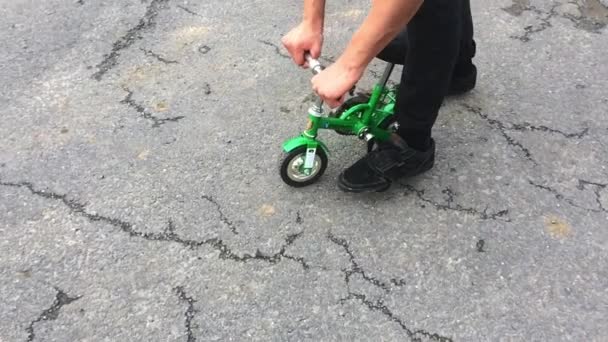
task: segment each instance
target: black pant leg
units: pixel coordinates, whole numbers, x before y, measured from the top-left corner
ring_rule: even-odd
[[[462,24],[461,41],[458,61],[454,72],[462,71],[464,73],[470,72],[471,59],[476,55],[476,44],[474,40],[474,29],[470,4],[470,0],[463,0],[462,7]]]
[[[467,66],[471,63],[471,59],[476,55],[476,45],[474,39],[474,29],[471,12],[470,4],[470,0],[464,0],[462,3],[462,22],[461,41],[458,61],[457,65]],[[377,58],[387,62],[400,65],[404,64],[408,49],[408,45],[407,28],[402,31],[378,54]]]
[[[447,94],[453,70],[459,56],[463,26],[462,4],[465,0],[426,0],[408,25],[407,30],[408,48],[398,93],[395,114],[400,125],[399,134],[413,147],[419,149],[426,149],[430,144],[431,131],[444,98]]]
[[[407,29],[404,29],[377,55],[377,58],[387,62],[399,65],[403,65],[405,61],[408,49],[408,44]]]

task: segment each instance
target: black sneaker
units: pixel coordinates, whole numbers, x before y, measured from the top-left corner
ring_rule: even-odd
[[[372,151],[340,174],[338,182],[339,187],[344,191],[357,193],[364,192],[381,192],[389,189],[392,182],[400,178],[407,177],[411,177],[422,173],[432,168],[434,163],[435,143],[431,138],[431,146],[425,151],[419,151],[408,146],[404,140],[397,134],[392,134],[390,140],[381,144],[378,149]]]

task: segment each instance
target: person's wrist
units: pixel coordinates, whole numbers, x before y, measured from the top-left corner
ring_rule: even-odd
[[[301,25],[309,32],[313,34],[323,35],[323,20],[316,18],[307,18],[305,17],[302,21]]]
[[[356,80],[359,80],[362,76],[364,71],[367,64],[359,58],[350,55],[345,53],[335,62],[340,65],[341,69],[345,71],[349,78]]]

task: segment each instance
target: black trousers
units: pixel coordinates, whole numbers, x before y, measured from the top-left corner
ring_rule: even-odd
[[[395,114],[400,126],[399,133],[412,147],[422,149],[430,146],[431,131],[444,98],[447,94],[452,77],[462,70],[470,70],[471,60],[475,53],[475,43],[473,39],[473,26],[469,0],[425,0],[419,10],[409,23],[406,29],[377,56],[381,59],[404,66],[397,98]]]

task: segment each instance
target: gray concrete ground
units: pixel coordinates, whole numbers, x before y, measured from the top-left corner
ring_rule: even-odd
[[[0,100],[0,341],[598,341],[608,341],[608,32],[608,11],[605,0],[473,0],[479,53],[476,62],[480,71],[478,88],[469,95],[447,100],[434,133],[438,146],[437,167],[423,176],[401,182],[385,194],[355,195],[340,193],[334,181],[341,170],[365,152],[361,141],[327,132],[322,137],[333,151],[327,172],[319,183],[299,191],[282,185],[276,168],[282,142],[303,129],[310,92],[308,72],[294,68],[279,45],[280,36],[299,20],[300,1],[222,0],[49,0],[43,1],[1,0]],[[335,59],[366,12],[367,0],[329,1],[325,57]],[[383,65],[375,62],[359,86],[369,88]]]

